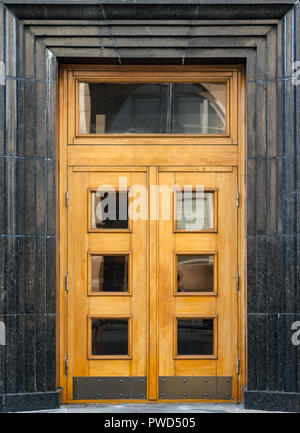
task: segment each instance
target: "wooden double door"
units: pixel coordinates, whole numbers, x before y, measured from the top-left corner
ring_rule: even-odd
[[[237,298],[237,244],[237,186],[238,178],[236,166],[202,166],[138,165],[126,166],[108,165],[86,166],[72,164],[68,169],[67,278],[68,282],[67,313],[68,368],[66,399],[70,401],[164,401],[237,400]]]

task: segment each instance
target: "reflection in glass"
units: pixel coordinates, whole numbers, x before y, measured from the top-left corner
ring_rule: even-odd
[[[81,134],[99,134],[110,133],[133,134],[137,133],[182,134],[224,134],[226,130],[226,83],[221,83],[79,83],[79,130]]]
[[[176,228],[179,230],[191,231],[210,230],[214,230],[214,192],[189,190],[191,191],[182,190],[184,191],[176,191],[177,220],[177,224]]]
[[[110,319],[96,318],[92,320],[92,355],[128,355],[128,319]]]
[[[91,193],[91,229],[128,229],[128,191],[95,191]]]
[[[79,92],[81,96],[79,104],[80,118],[80,133],[84,134],[123,133],[165,133],[166,123],[168,86],[164,84],[122,83],[80,83],[80,88]]]
[[[204,255],[177,255],[177,292],[212,292],[214,289],[214,256]]]
[[[225,107],[226,91],[224,83],[200,84],[182,83],[174,84],[174,109],[172,131],[173,133],[196,134],[224,134],[226,129],[225,114]]]
[[[214,323],[213,319],[182,319],[177,319],[177,355],[214,355],[214,340],[213,331]]]
[[[92,292],[128,292],[128,255],[92,255],[91,259],[92,261]]]

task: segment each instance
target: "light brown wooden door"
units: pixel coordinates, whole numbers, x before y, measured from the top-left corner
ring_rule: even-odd
[[[203,172],[186,167],[168,168],[161,167],[159,173],[159,183],[170,188],[176,184],[173,194],[174,211],[172,220],[163,219],[164,208],[161,194],[158,239],[158,353],[159,399],[174,399],[213,398],[222,400],[236,398],[237,320],[237,209],[236,205],[237,175],[236,169],[231,167],[206,167]],[[198,214],[199,220],[189,218],[191,210]],[[175,382],[173,376],[178,376]]]
[[[236,169],[231,167],[182,168],[163,167],[110,169],[74,167],[69,169],[69,230],[68,235],[69,277],[69,360],[72,380],[69,384],[69,398],[74,400],[117,398],[161,400],[230,399],[236,398],[235,364],[237,353],[237,308],[236,301],[237,247]],[[105,200],[108,206],[107,192],[111,187],[116,207],[115,220],[102,221],[101,200]],[[85,378],[104,383],[102,392],[95,391]],[[134,205],[134,197],[145,198]],[[122,205],[123,219],[118,220]],[[117,389],[110,394],[111,386]]]
[[[76,384],[77,377],[138,377],[141,386],[137,388],[139,394],[137,398],[146,398],[143,385],[146,373],[147,336],[146,332],[147,320],[147,271],[146,267],[147,253],[147,239],[146,220],[133,220],[127,218],[127,193],[129,188],[134,195],[134,185],[146,186],[146,174],[144,169],[130,171],[130,167],[124,172],[106,170],[94,172],[75,167],[69,169],[68,256],[69,281],[68,310],[69,325],[68,330],[70,378],[68,392],[68,399],[84,399],[83,394],[72,389]],[[101,223],[99,191],[103,192],[112,187],[116,191],[117,217],[119,218],[118,205],[126,210],[122,219],[115,221],[111,224]],[[113,394],[113,398],[123,398],[128,390],[123,391],[121,386],[121,391]],[[95,401],[106,396],[98,392],[94,396]],[[86,398],[91,399],[94,395],[89,392]],[[105,391],[109,393],[109,382]]]

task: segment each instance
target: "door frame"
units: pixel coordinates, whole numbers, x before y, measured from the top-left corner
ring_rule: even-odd
[[[57,137],[56,188],[56,212],[57,218],[56,267],[57,299],[56,303],[57,317],[56,330],[57,388],[61,388],[61,402],[67,402],[65,392],[67,388],[68,348],[67,336],[68,330],[68,323],[67,318],[68,312],[66,290],[68,282],[67,273],[67,232],[68,216],[66,204],[68,199],[67,195],[68,144],[69,139],[67,126],[68,116],[68,105],[67,101],[68,91],[68,73],[73,70],[81,71],[88,70],[94,73],[98,70],[111,69],[120,72],[120,78],[123,71],[148,71],[159,70],[165,73],[167,69],[177,72],[182,77],[186,71],[203,71],[207,74],[213,71],[235,71],[237,76],[237,105],[236,109],[237,115],[237,146],[238,182],[239,200],[238,223],[238,243],[237,247],[238,275],[238,300],[237,327],[238,339],[237,343],[238,353],[237,366],[238,402],[243,401],[243,390],[246,385],[247,369],[247,354],[246,334],[247,330],[246,299],[247,294],[246,285],[247,278],[246,273],[246,220],[246,157],[247,153],[246,132],[246,75],[244,65],[195,65],[191,66],[165,65],[153,65],[149,66],[133,65],[82,65],[59,65],[57,92],[56,121],[57,125],[56,132]],[[211,147],[221,147],[217,143]],[[207,144],[202,145],[207,149]],[[207,399],[202,401],[207,403]]]

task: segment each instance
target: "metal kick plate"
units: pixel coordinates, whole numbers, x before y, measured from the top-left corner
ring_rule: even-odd
[[[232,398],[232,377],[220,377],[208,376],[204,377],[194,376],[159,376],[159,399],[211,399],[226,400]]]
[[[147,384],[146,377],[73,377],[73,399],[76,400],[119,399],[146,399]]]

